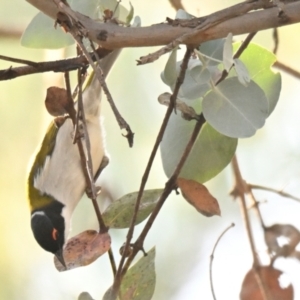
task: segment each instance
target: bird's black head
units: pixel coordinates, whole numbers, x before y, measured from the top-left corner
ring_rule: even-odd
[[[54,202],[41,209],[36,210],[32,212],[31,217],[31,226],[34,236],[36,240],[42,248],[56,255],[59,261],[65,266],[63,255],[63,248],[65,241],[65,222],[63,216],[61,215],[62,211],[64,205],[57,201]]]

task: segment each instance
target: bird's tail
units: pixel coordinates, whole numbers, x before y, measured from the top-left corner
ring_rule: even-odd
[[[99,81],[97,77],[93,71],[89,78],[86,86],[83,92],[83,101],[86,119],[90,116],[96,116],[100,115],[101,90],[101,86]],[[100,66],[104,74],[105,79],[110,71],[113,65],[121,51],[121,48],[113,51],[102,59],[100,62]]]

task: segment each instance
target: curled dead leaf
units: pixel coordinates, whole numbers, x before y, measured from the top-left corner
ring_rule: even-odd
[[[273,261],[278,257],[287,257],[291,256],[293,257],[297,257],[296,250],[297,245],[300,243],[300,233],[298,229],[293,226],[289,224],[275,224],[265,228],[265,240],[270,252]]]
[[[196,208],[198,212],[199,212],[205,216],[210,217],[216,215],[220,216],[221,214],[218,202],[210,193],[206,187],[202,184],[196,181],[182,178],[177,178],[177,184],[181,191],[184,198],[192,205]]]
[[[53,86],[54,87],[49,87],[47,90],[47,96],[46,94],[45,104],[46,108],[50,115],[57,117],[57,116],[61,116],[67,113],[68,112],[68,108],[69,102],[67,92],[65,89]]]
[[[75,236],[68,240],[66,245],[63,251],[63,255],[67,268],[66,270],[56,257],[54,257],[54,263],[57,270],[61,272],[83,266],[89,265],[110,249],[111,239],[108,233],[101,234],[94,230],[87,230]]]
[[[176,99],[176,104],[175,102],[176,109],[178,109],[182,114],[182,118],[188,121],[193,120],[198,120],[199,118],[199,114],[198,116],[194,109],[194,108],[189,106],[184,102],[178,99]],[[168,106],[170,105],[170,100],[171,94],[166,92],[166,93],[161,94],[158,98],[159,103]]]
[[[294,290],[292,285],[290,284],[286,287],[282,287],[280,284],[280,277],[284,274],[280,271],[270,266],[259,267],[255,273],[255,271],[252,269],[247,273],[244,279],[240,295],[240,300],[264,300],[265,298],[263,294],[257,281],[257,277],[256,273],[257,271],[259,273],[264,289],[267,299],[278,300],[294,300]]]

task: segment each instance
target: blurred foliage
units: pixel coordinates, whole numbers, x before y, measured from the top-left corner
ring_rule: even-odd
[[[41,250],[32,237],[25,191],[26,173],[28,162],[42,137],[50,119],[46,114],[43,103],[47,87],[62,79],[60,74],[38,74],[0,83],[0,118],[1,122],[0,165],[0,253],[0,299],[19,299],[66,300],[77,299],[80,292],[87,291],[96,299],[100,299],[111,283],[112,276],[108,260],[105,256],[90,266],[62,274],[55,270],[51,255]],[[251,265],[251,255],[237,204],[228,197],[232,182],[230,169],[228,168],[206,186],[219,201],[223,218],[203,218],[180,197],[174,195],[168,199],[145,244],[146,251],[156,245],[156,260],[157,282],[154,299],[198,299],[201,293],[203,299],[211,299],[208,277],[209,255],[220,232],[233,220],[237,225],[222,241],[217,249],[214,263],[216,295],[224,295],[229,299],[236,299],[244,276]],[[163,58],[154,64],[136,68],[134,60],[154,49],[125,49],[122,54],[108,81],[120,110],[135,132],[135,145],[133,149],[129,149],[117,126],[107,103],[103,103],[104,124],[106,129],[107,147],[112,160],[99,183],[108,197],[102,197],[101,204],[104,208],[111,198],[116,199],[127,193],[137,190],[158,129],[165,111],[157,102],[157,97],[167,89],[158,77],[168,58]],[[298,81],[284,74],[282,94],[274,113],[267,121],[266,126],[253,137],[240,143],[238,153],[242,172],[247,181],[280,188],[287,185],[291,193],[299,194],[300,162],[299,152],[300,142],[298,133],[300,126]],[[24,28],[38,11],[22,0],[10,1],[0,0],[0,26]],[[299,227],[298,204],[271,195],[268,204],[262,207],[266,223],[291,223]],[[141,16],[145,25],[161,22],[175,14],[168,1],[134,1],[135,13]],[[294,25],[279,30],[280,36],[279,59],[300,70],[300,60],[295,39],[300,26]],[[53,53],[22,48],[17,40],[0,39],[0,54],[37,61],[50,59]],[[73,218],[73,235],[84,229],[97,228],[92,205],[84,198],[79,205]],[[195,15],[204,15],[240,1],[219,0],[203,5],[199,1],[187,0],[185,4],[188,11]],[[166,180],[159,157],[157,158],[147,188],[162,188]],[[126,230],[111,230],[114,251],[116,256],[126,234]],[[296,297],[299,293],[299,264],[286,264],[294,282]],[[257,34],[255,41],[272,50],[271,30]],[[11,63],[0,60],[0,69],[8,68]],[[263,247],[262,241],[258,238],[258,247]],[[148,12],[156,8],[155,15]],[[232,275],[228,279],[228,269]],[[138,233],[142,224],[137,226]]]

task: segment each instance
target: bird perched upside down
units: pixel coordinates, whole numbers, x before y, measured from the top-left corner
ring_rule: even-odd
[[[85,178],[82,169],[81,160],[77,145],[73,143],[73,125],[71,119],[68,118],[60,127],[56,127],[54,123],[50,124],[39,150],[31,167],[28,180],[28,194],[31,212],[31,227],[35,238],[39,245],[47,251],[54,253],[60,262],[65,266],[63,255],[63,250],[70,228],[70,223],[73,211],[84,194],[86,187]],[[95,176],[105,156],[103,136],[100,119],[101,87],[98,80],[95,75],[89,82],[83,93],[83,103],[86,121],[87,130],[90,140],[90,146],[93,169],[93,175]],[[101,67],[106,77],[118,55],[121,50],[116,50],[101,60]]]

